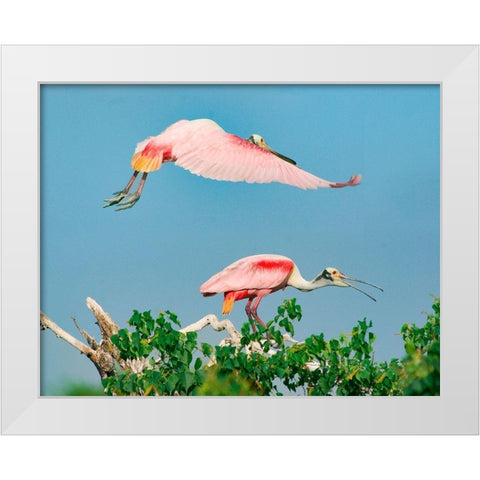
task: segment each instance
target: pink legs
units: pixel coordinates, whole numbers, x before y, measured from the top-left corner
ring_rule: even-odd
[[[115,211],[131,208],[139,199],[141,195],[148,173],[144,172],[138,188],[136,192],[132,194],[128,194],[129,190],[133,184],[139,172],[135,171],[125,188],[121,191],[113,193],[117,196],[110,199],[105,199],[106,203],[103,208],[118,204],[119,209],[118,207]],[[125,201],[121,201],[125,198]]]
[[[245,310],[247,314],[248,318],[251,318],[255,320],[260,324],[266,328],[266,327],[265,323],[261,320],[257,313],[257,309],[260,302],[263,297],[264,296],[257,296],[252,307],[252,303],[253,297],[248,299],[247,303],[245,307]],[[256,333],[256,329],[254,325],[251,326]]]

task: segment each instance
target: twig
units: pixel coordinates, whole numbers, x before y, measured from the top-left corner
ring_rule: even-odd
[[[72,319],[76,327],[80,333],[85,339],[87,341],[91,348],[96,349],[98,348],[98,345],[94,338],[91,336],[84,330],[80,328],[74,316]]]

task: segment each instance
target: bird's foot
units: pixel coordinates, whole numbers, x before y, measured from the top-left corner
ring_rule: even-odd
[[[128,191],[124,190],[118,192],[114,192],[115,197],[108,199],[103,200],[107,202],[103,207],[105,208],[114,205],[118,204],[120,201],[128,195]]]
[[[128,209],[134,206],[137,201],[139,200],[140,196],[141,195],[137,192],[134,193],[126,196],[125,200],[122,202],[118,203],[118,208],[114,209],[117,211]]]

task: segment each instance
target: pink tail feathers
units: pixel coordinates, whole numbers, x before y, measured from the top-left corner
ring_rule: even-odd
[[[333,184],[330,185],[331,188],[341,188],[349,186],[354,186],[358,185],[361,181],[362,177],[362,175],[358,174],[360,175],[353,175],[348,182],[344,183],[337,182]]]

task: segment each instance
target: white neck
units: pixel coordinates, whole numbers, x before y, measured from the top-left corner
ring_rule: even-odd
[[[288,285],[302,291],[311,291],[324,286],[328,285],[330,283],[326,279],[322,278],[317,280],[313,280],[309,281],[303,278],[297,266],[295,265],[289,278],[287,284]]]

